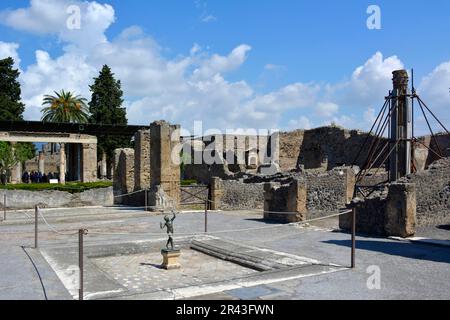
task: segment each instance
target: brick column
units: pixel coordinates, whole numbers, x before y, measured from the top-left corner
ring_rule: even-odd
[[[90,144],[82,144],[82,159],[81,178],[82,182],[95,182],[97,179],[97,144],[92,143]]]
[[[134,145],[135,153],[135,162],[134,166],[135,182],[135,190],[141,190],[150,187],[150,130],[139,130],[135,135]]]
[[[288,193],[287,204],[287,212],[296,212],[296,221],[301,221],[306,220],[307,214],[307,209],[306,205],[307,199],[307,190],[306,181],[297,179],[294,179],[290,186]]]
[[[38,171],[42,173],[43,175],[45,172],[45,155],[43,151],[41,151],[39,152],[38,163]]]
[[[415,184],[409,183],[394,183],[389,186],[389,191],[387,199],[385,218],[385,224],[384,228],[387,235],[392,236],[408,237],[415,234],[416,218],[416,191]]]
[[[167,122],[163,121],[158,121],[150,124],[150,147],[151,151],[150,158],[150,173],[151,181],[150,186],[155,189],[159,184],[164,192],[175,202],[175,206],[178,206],[180,199],[180,163],[179,150],[175,148],[180,146],[180,136],[179,125],[171,125]]]
[[[64,143],[60,143],[60,162],[59,177],[60,183],[64,185],[65,183],[66,164],[66,160],[65,145]]]
[[[221,205],[221,199],[223,194],[223,190],[222,186],[221,179],[217,177],[212,177],[211,180],[210,184],[211,188],[211,201],[212,201],[211,205],[211,209],[214,210],[219,210]]]

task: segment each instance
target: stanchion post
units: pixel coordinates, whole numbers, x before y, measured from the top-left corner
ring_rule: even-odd
[[[148,190],[146,187],[144,191],[145,193],[145,211],[147,211],[148,201]]]
[[[209,232],[207,231],[208,215],[208,210],[207,206],[208,202],[206,200],[205,203],[205,233]]]
[[[79,237],[79,300],[83,300],[84,282],[84,270],[83,249],[83,236],[88,233],[86,229],[79,229],[79,233],[78,231]]]
[[[352,240],[351,238],[352,243],[351,252],[351,268],[355,268],[355,258],[356,240],[356,209],[354,208],[352,208],[352,213],[351,211],[352,217]]]
[[[38,247],[38,220],[39,208],[36,204],[35,209],[35,239],[34,248],[37,249]]]
[[[3,211],[4,215],[3,220],[5,221],[7,217],[6,213],[7,209],[7,205],[6,200],[7,202],[7,196],[5,191],[4,195],[3,208],[4,213]]]

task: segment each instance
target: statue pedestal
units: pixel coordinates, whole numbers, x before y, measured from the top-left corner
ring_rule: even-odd
[[[181,254],[180,250],[162,249],[161,252],[163,259],[162,267],[167,270],[179,269],[181,266],[178,261]]]

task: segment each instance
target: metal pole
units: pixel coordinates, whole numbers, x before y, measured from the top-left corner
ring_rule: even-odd
[[[3,205],[4,213],[4,217],[3,219],[5,222],[6,218],[6,211],[7,205],[6,201],[7,201],[6,191],[5,190],[4,197]]]
[[[145,211],[147,211],[148,201],[148,197],[147,199],[148,195],[148,190],[146,187],[144,191],[145,191]]]
[[[351,268],[355,268],[355,258],[356,240],[356,210],[354,207],[352,210],[352,235],[351,239],[352,243],[351,254]]]
[[[34,246],[36,250],[38,247],[38,218],[39,208],[36,204],[35,209],[35,244]]]
[[[205,233],[207,233],[207,228],[208,216],[207,203],[209,202],[205,201]]]
[[[83,236],[88,233],[86,229],[79,229],[79,300],[83,300],[83,292],[84,286],[83,284],[84,272],[83,249]]]

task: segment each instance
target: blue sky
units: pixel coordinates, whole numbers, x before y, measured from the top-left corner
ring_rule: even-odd
[[[27,105],[27,118],[38,119],[40,95],[66,87],[89,97],[87,85],[102,63],[109,63],[123,83],[130,123],[146,123],[163,117],[189,128],[194,120],[203,120],[207,127],[277,127],[281,129],[306,128],[334,122],[347,127],[366,129],[383,102],[383,96],[390,87],[391,68],[402,67],[415,69],[416,85],[439,116],[449,125],[448,111],[450,79],[450,2],[445,0],[427,1],[298,1],[180,1],[155,1],[123,0],[88,2],[44,0],[2,0],[0,7],[0,40],[3,44],[0,54],[14,53],[20,60],[20,68],[23,72],[24,100]],[[79,34],[74,36],[65,30],[66,13],[61,9],[61,3],[80,5],[82,19]],[[373,3],[381,8],[381,30],[370,30],[366,27],[367,7]],[[87,17],[89,8],[96,8],[94,16]],[[36,53],[39,49],[41,56],[39,64]],[[54,74],[46,69],[53,68]],[[79,40],[91,37],[89,41]]]

